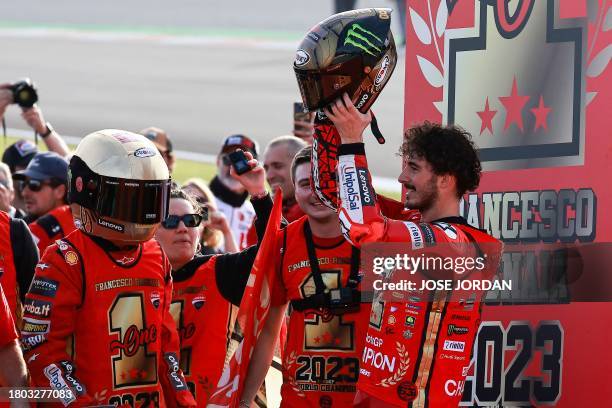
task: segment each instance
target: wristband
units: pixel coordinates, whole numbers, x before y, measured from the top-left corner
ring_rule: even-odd
[[[268,194],[268,193],[265,189],[263,192],[255,195],[251,195],[251,200],[259,200],[265,198]]]
[[[50,123],[48,122],[46,122],[45,127],[46,125],[46,129],[45,133],[41,133],[39,134],[43,139],[49,136],[54,130]]]

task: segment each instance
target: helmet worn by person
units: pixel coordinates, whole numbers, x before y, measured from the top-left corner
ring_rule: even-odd
[[[134,243],[143,242],[152,238],[161,221],[167,217],[171,183],[168,169],[156,146],[144,136],[122,130],[107,129],[88,134],[79,144],[70,162],[69,169],[69,190],[68,197],[76,226],[86,233],[115,242]]]
[[[356,107],[363,113],[368,111],[388,81],[396,65],[397,55],[394,40],[390,29],[391,9],[379,8],[373,8],[348,11],[331,16],[313,27],[299,45],[294,62],[294,69],[305,108],[310,111],[322,109],[347,92]]]

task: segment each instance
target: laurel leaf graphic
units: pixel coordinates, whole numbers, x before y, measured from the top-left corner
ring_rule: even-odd
[[[602,28],[603,32],[605,32],[611,29],[612,29],[612,7],[608,9]]]
[[[444,115],[444,106],[443,101],[437,101],[433,102],[433,104],[438,111],[443,115]]]
[[[587,69],[587,76],[594,78],[600,75],[604,71],[612,57],[612,44],[609,44],[606,48],[602,50],[599,54],[595,56]]]
[[[421,56],[417,55],[417,59],[422,72],[425,78],[430,85],[437,88],[442,87],[443,83],[443,77],[441,73],[435,65],[428,60]]]
[[[447,5],[445,1],[441,1],[437,11],[436,20],[436,30],[438,37],[442,36],[446,28],[448,16],[448,12]]]
[[[599,0],[588,0],[587,5],[587,14],[589,22],[595,24],[597,20],[597,17],[599,9]]]
[[[427,45],[431,44],[432,39],[431,34],[429,28],[423,18],[413,9],[409,8],[412,25],[416,34],[419,39],[423,44]]]
[[[586,95],[586,99],[585,106],[587,106],[590,104],[597,94],[597,92],[588,92]]]

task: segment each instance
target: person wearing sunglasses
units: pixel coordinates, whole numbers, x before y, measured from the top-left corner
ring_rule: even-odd
[[[66,183],[68,172],[68,163],[64,158],[53,152],[42,152],[36,154],[25,169],[14,173],[13,178],[16,182],[18,188],[22,193],[24,199],[25,209],[28,215],[27,221],[31,222],[55,208],[60,206],[66,204]]]
[[[70,208],[66,201],[67,189],[68,163],[64,158],[53,152],[44,152],[35,154],[25,170],[16,172],[13,177],[24,200],[27,215],[25,219],[28,223],[41,255],[52,242],[67,235],[76,229]]]
[[[172,266],[173,290],[171,312],[176,322],[181,344],[181,366],[189,386],[199,406],[206,406],[208,398],[221,376],[228,342],[235,317],[236,308],[239,304],[258,248],[252,246],[240,252],[204,256],[199,254],[201,231],[208,222],[207,215],[191,194],[183,190],[173,189],[170,196],[169,214],[156,233],[156,238],[166,253]],[[263,236],[272,206],[272,202],[265,188],[264,169],[247,153],[252,170],[238,177],[231,169],[232,177],[242,184],[251,197],[251,202],[257,214],[255,223],[258,238]]]

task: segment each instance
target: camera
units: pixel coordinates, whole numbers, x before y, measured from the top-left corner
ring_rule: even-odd
[[[13,103],[17,104],[23,108],[31,108],[38,100],[38,96],[37,91],[33,83],[28,77],[24,79],[19,81],[12,84],[9,89],[12,91],[13,97]]]
[[[339,315],[358,312],[360,310],[361,296],[360,291],[354,288],[344,287],[343,288],[333,289],[328,293],[329,305],[328,307],[331,313],[335,315]]]

